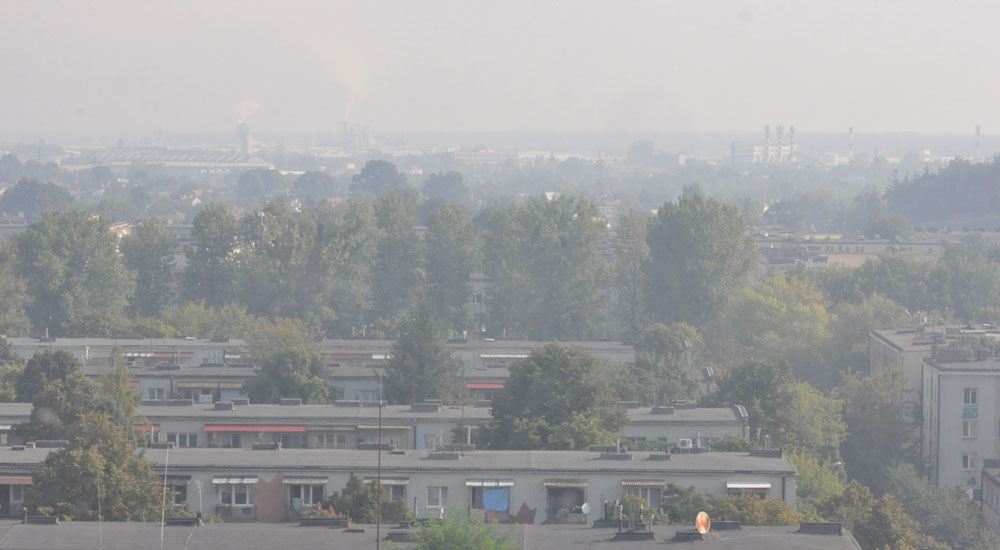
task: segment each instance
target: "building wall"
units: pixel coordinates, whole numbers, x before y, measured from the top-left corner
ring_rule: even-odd
[[[1000,391],[1000,371],[961,371],[941,370],[927,366],[925,370],[925,380],[928,385],[925,394],[929,396],[925,404],[925,449],[931,469],[931,481],[940,487],[959,486],[969,489],[978,488],[983,460],[1000,456],[1000,444],[997,406],[996,401]],[[966,388],[974,388],[977,394],[976,405],[964,404]],[[974,436],[963,436],[963,422],[973,422],[975,427]],[[975,457],[974,467],[964,468],[963,455],[971,455]]]
[[[428,487],[447,487],[447,509],[460,504],[468,510],[471,502],[471,488],[465,485],[467,479],[513,479],[513,485],[510,489],[509,512],[513,514],[524,504],[536,510],[535,523],[542,523],[547,517],[548,493],[544,483],[547,479],[568,478],[586,480],[589,484],[584,490],[584,501],[592,504],[588,521],[600,518],[602,500],[611,501],[619,499],[624,495],[622,481],[626,479],[641,479],[694,487],[701,492],[723,496],[727,494],[727,483],[771,483],[771,488],[767,493],[767,499],[783,500],[794,509],[796,489],[794,476],[777,474],[710,474],[672,475],[586,472],[582,473],[552,472],[499,474],[494,472],[393,472],[383,472],[383,476],[410,478],[405,490],[405,501],[408,509],[418,518],[438,517],[440,508],[428,506]],[[259,482],[255,489],[255,508],[257,522],[284,522],[289,516],[289,485],[282,484],[283,477],[327,477],[325,495],[344,489],[350,476],[348,472],[333,473],[307,470],[278,471],[235,470],[231,467],[219,467],[228,475],[259,475]],[[192,510],[213,514],[219,502],[219,490],[212,485],[212,477],[221,473],[202,470],[193,472],[188,491],[188,503]],[[191,489],[200,481],[205,488],[200,509],[196,490]],[[354,473],[362,477],[376,475],[374,468],[359,470]]]

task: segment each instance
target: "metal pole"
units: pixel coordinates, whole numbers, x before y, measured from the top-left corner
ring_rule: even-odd
[[[382,374],[379,372],[379,395],[378,418],[378,424],[377,465],[376,494],[376,549],[380,549],[380,534],[381,512],[381,462],[382,440],[382,409],[383,405],[382,386]]]
[[[169,445],[166,450],[164,469],[164,478],[162,495],[161,514],[160,548],[163,549],[164,541],[165,513],[165,507],[167,492],[168,473],[169,461]]]

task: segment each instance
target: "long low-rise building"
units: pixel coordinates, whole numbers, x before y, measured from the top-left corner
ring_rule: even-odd
[[[281,442],[285,448],[354,449],[365,443],[378,443],[378,402],[341,401],[334,404],[306,405],[295,399],[282,400],[284,404],[250,404],[246,398],[235,398],[230,401],[206,404],[185,400],[146,400],[137,410],[137,429],[148,432],[150,442],[171,442],[180,447],[248,448],[259,442]],[[748,421],[744,407],[708,408],[679,405],[674,407],[627,408],[627,421],[620,433],[623,444],[634,446],[653,443],[704,449],[723,437],[747,437]],[[441,445],[479,440],[475,432],[489,424],[492,418],[491,408],[484,406],[463,407],[425,403],[412,405],[387,405],[382,408],[382,441],[401,449],[433,449]],[[0,443],[8,443],[7,435],[14,425],[29,421],[32,407],[31,403],[0,403]]]
[[[208,339],[179,338],[173,339],[113,338],[60,338],[54,339],[8,338],[14,352],[26,361],[36,354],[48,350],[63,350],[71,353],[83,363],[88,377],[97,378],[101,369],[106,367],[116,346],[120,347],[130,367],[130,373],[144,399],[191,399],[204,402],[226,401],[241,396],[242,383],[256,375],[249,347],[244,340],[219,337]],[[391,356],[393,340],[348,339],[344,340],[328,339],[318,343],[326,368],[326,379],[330,385],[340,390],[347,400],[378,401],[381,377]],[[528,357],[532,350],[550,342],[511,340],[448,341],[444,346],[463,366],[466,394],[470,399],[490,401],[496,391],[502,389],[509,375],[509,367],[515,362]],[[578,347],[613,364],[624,365],[635,361],[634,347],[631,343],[596,341],[564,342],[564,344]]]
[[[279,449],[146,449],[145,456],[154,462],[154,469],[173,488],[176,503],[186,502],[194,511],[221,516],[226,521],[280,522],[299,518],[300,513],[333,492],[343,489],[353,474],[370,483],[377,479],[416,517],[436,517],[460,503],[469,510],[488,511],[501,518],[526,508],[534,511],[533,524],[548,521],[587,523],[599,517],[603,502],[616,500],[630,494],[641,497],[651,507],[659,508],[664,486],[673,483],[715,495],[751,494],[784,502],[793,509],[796,502],[796,470],[788,457],[778,450],[731,453],[707,452],[678,453],[618,452],[614,448],[595,451],[382,451],[378,468],[377,451]],[[0,496],[20,486],[19,498],[51,449],[26,449],[0,448]],[[18,506],[20,502],[9,496],[0,506]],[[589,502],[589,512],[582,511]]]
[[[221,363],[246,360],[250,349],[244,340],[233,338],[176,338],[168,339],[123,337],[119,338],[62,338],[48,339],[26,338],[8,338],[13,350],[24,360],[45,350],[67,350],[83,362],[106,363],[116,345],[122,349],[130,363],[137,365],[152,366],[162,363],[178,364],[186,367],[209,363]],[[444,346],[469,369],[480,368],[488,369],[509,366],[512,362],[527,357],[533,349],[546,345],[550,341],[502,340],[451,340]],[[354,339],[325,339],[318,343],[325,362],[332,367],[384,367],[391,355],[394,340]],[[627,364],[635,361],[634,346],[630,343],[607,341],[567,341],[564,345],[575,346],[615,364]]]

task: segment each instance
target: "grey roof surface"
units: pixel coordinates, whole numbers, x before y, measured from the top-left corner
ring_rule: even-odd
[[[671,460],[650,460],[650,455],[661,453],[633,452],[633,460],[609,460],[600,458],[600,454],[586,451],[476,451],[467,453],[459,460],[429,459],[430,451],[409,450],[399,454],[381,452],[382,471],[457,471],[524,472],[557,472],[561,475],[576,472],[609,472],[666,474],[677,473],[750,473],[795,474],[796,470],[786,455],[779,458],[753,456],[745,452],[713,452],[673,455]],[[376,451],[312,449],[255,450],[249,449],[197,448],[171,450],[169,460],[170,468],[195,469],[243,468],[252,469],[310,469],[336,471],[374,470]],[[147,449],[144,456],[158,463],[164,463],[167,450]]]
[[[29,417],[33,407],[33,403],[12,403],[0,402],[0,417]]]
[[[215,410],[213,405],[196,403],[191,405],[139,405],[136,415],[151,418],[201,419],[207,422],[273,421],[311,421],[326,419],[333,421],[355,420],[368,422],[378,418],[378,407],[343,407],[331,405],[312,405],[284,406],[272,404],[253,404],[246,406],[237,406],[232,410]],[[713,423],[742,423],[731,408],[676,408],[672,414],[652,414],[649,407],[626,410],[630,424],[653,423],[658,424]],[[436,419],[459,419],[463,416],[460,407],[442,406],[438,412],[415,412],[407,405],[388,405],[383,408],[383,419],[394,422]],[[32,403],[0,403],[0,418],[27,420],[30,416]],[[491,408],[466,406],[463,417],[471,421],[487,421],[491,419]]]
[[[714,422],[742,424],[742,419],[738,417],[732,408],[674,408],[673,413],[667,414],[654,414],[649,406],[635,409],[627,409],[628,423],[654,423],[658,424],[669,423],[683,424],[688,423],[710,423]]]
[[[701,550],[788,550],[805,548],[815,550],[857,550],[861,549],[852,536],[796,534],[796,526],[746,527],[740,530],[710,532],[703,540],[688,542],[671,542],[674,532],[690,528],[672,526],[654,527],[656,541],[611,542],[616,530],[564,525],[529,525],[525,526],[499,526],[498,531],[509,533],[521,549],[528,550],[602,549],[645,550],[668,548],[693,548]],[[173,550],[271,550],[277,548],[310,548],[336,550],[375,548],[375,526],[365,525],[365,533],[348,533],[343,530],[320,527],[301,527],[291,523],[279,524],[209,524],[199,527],[167,527],[163,529],[163,548]],[[0,523],[0,548],[15,550],[41,550],[48,549],[69,550],[98,548],[99,541],[106,550],[152,550],[160,548],[160,527],[159,523],[69,522],[57,526],[25,525],[8,521]],[[414,548],[413,543],[391,543],[385,547]],[[395,528],[383,525],[382,536]]]
[[[256,404],[236,406],[231,410],[215,410],[214,405],[194,404],[185,406],[169,405],[141,405],[135,413],[139,416],[160,419],[197,419],[212,423],[246,421],[262,422],[271,420],[284,422],[297,420],[310,421],[328,419],[332,421],[354,420],[369,423],[376,421],[379,413],[378,407],[350,407],[330,405],[297,405],[285,406],[273,404]],[[443,406],[436,412],[422,412],[412,411],[410,405],[387,405],[382,408],[383,423],[434,419],[453,420],[458,421],[462,416],[461,407]],[[466,406],[463,416],[468,420],[484,421],[491,418],[491,408]],[[0,404],[0,411],[4,410]]]
[[[28,448],[21,450],[15,450],[11,447],[0,447],[0,466],[6,467],[6,474],[19,467],[28,469],[39,466],[53,449],[45,448]]]
[[[209,339],[198,339],[190,340],[179,338],[58,338],[50,342],[45,342],[35,338],[16,337],[7,339],[15,349],[22,348],[50,348],[54,350],[65,348],[82,348],[86,346],[99,348],[112,347],[116,344],[120,344],[123,348],[148,347],[160,352],[163,348],[183,350],[191,347],[203,348],[214,348],[221,351],[225,348],[231,349],[246,346],[245,341],[238,339],[231,339],[227,342],[214,342]]]
[[[983,361],[963,361],[945,362],[929,359],[924,360],[925,363],[939,370],[946,371],[1000,371],[1000,359],[992,358]]]

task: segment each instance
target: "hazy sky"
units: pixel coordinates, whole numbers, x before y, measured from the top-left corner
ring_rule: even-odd
[[[377,130],[461,131],[466,130],[756,131],[765,124],[793,124],[801,131],[842,131],[851,124],[859,131],[969,132],[979,122],[987,133],[1000,131],[1000,83],[995,26],[1000,19],[1000,2],[838,1],[605,1],[368,1],[331,2],[173,1],[72,2],[0,0],[0,132],[58,132],[229,131],[242,115],[256,131],[323,131],[336,129],[344,117]]]

